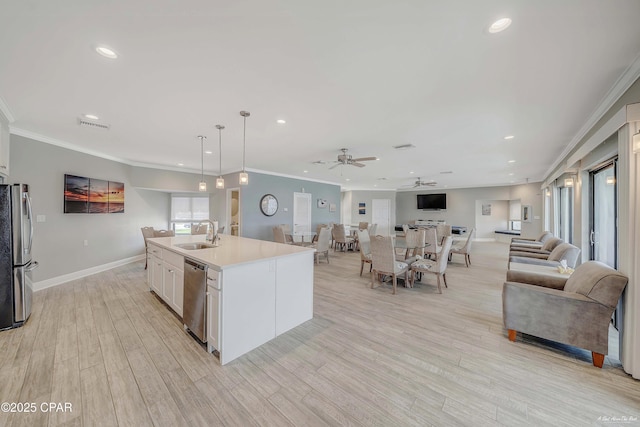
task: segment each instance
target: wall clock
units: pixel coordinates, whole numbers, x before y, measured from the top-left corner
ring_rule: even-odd
[[[260,204],[260,208],[263,214],[267,216],[273,216],[277,212],[278,206],[278,202],[274,195],[269,194],[265,194],[261,199]]]

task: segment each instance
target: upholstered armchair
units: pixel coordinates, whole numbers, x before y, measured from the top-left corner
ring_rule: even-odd
[[[534,257],[537,255],[542,255],[542,258],[546,259],[553,249],[565,241],[555,237],[551,237],[545,241],[541,248],[534,248],[522,246],[512,245],[510,247],[510,251],[509,256],[530,256]]]
[[[527,253],[527,255],[521,256],[511,256],[509,259],[509,263],[521,263],[538,265],[555,267],[559,266],[561,260],[566,260],[568,267],[574,268],[581,252],[580,248],[568,243],[561,243],[553,249],[545,259],[543,254],[533,254]]]
[[[397,283],[397,276],[402,275],[407,285],[409,265],[407,263],[396,261],[395,257],[394,248],[392,237],[388,236],[375,236],[370,238],[370,243],[372,259],[371,286],[373,290],[374,284],[374,278],[386,275],[391,276],[393,289],[392,293],[396,295]]]
[[[539,282],[533,274],[531,284],[511,282],[504,282],[502,297],[503,301],[503,320],[508,333],[509,340],[515,341],[518,332],[586,349],[592,351],[593,365],[601,368],[608,350],[608,331],[612,314],[627,283],[628,278],[605,264],[595,261],[589,261],[577,267],[573,274],[567,278],[555,277],[539,275]]]
[[[536,239],[512,238],[511,243],[512,246],[515,245],[541,248],[544,243],[550,238],[554,236],[550,231],[545,231]]]

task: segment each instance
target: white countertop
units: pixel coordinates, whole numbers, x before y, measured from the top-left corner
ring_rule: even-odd
[[[187,250],[174,245],[187,243],[204,242],[207,235],[185,235],[172,237],[148,238],[148,242],[170,250],[184,256],[201,262],[220,270],[225,268],[267,259],[273,259],[306,252],[314,253],[315,249],[300,246],[284,244],[229,235],[221,235],[221,239],[218,247],[194,250]]]

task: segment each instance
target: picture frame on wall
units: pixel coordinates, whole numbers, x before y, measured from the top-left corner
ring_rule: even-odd
[[[530,205],[523,205],[522,208],[522,222],[531,222],[532,214],[533,216],[532,206]]]
[[[332,203],[330,204],[329,205],[329,211],[332,212],[336,212],[336,204]]]
[[[482,215],[485,216],[491,216],[491,204],[482,204]]]
[[[125,190],[124,183],[85,177],[69,174],[64,174],[64,213],[124,213],[125,206],[124,199]]]
[[[366,213],[366,203],[362,202],[359,203],[359,207],[358,209],[359,215],[365,215]]]

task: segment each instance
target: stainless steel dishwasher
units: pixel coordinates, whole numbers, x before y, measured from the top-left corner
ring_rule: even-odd
[[[191,331],[202,343],[206,342],[206,274],[207,266],[191,259],[185,258],[184,265],[184,292],[183,321],[185,330]]]

